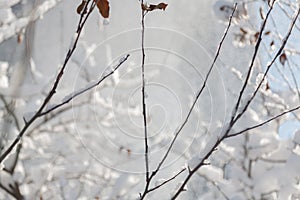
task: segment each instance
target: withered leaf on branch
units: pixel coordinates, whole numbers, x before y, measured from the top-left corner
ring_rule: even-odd
[[[270,35],[271,31],[267,31],[263,34],[267,35]]]
[[[94,0],[97,4],[98,9],[100,13],[104,18],[108,18],[109,16],[109,11],[110,9],[108,0]]]
[[[286,61],[287,61],[287,57],[285,53],[282,53],[279,58],[281,64],[284,66]]]
[[[265,18],[265,16],[264,16],[262,7],[260,7],[259,11],[261,19],[264,20]]]
[[[152,4],[148,5],[144,4],[141,5],[143,10],[146,11],[152,11],[157,9],[161,10],[165,10],[168,5],[169,4],[162,3],[160,3],[156,5]]]
[[[81,13],[84,8],[86,4],[86,0],[82,0],[81,4],[77,7],[77,13],[80,14],[81,14]],[[86,14],[86,11],[85,12]]]

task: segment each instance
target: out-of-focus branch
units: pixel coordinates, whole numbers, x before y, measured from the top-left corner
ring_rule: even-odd
[[[0,98],[3,103],[6,110],[8,114],[12,116],[13,119],[15,124],[18,131],[20,131],[21,128],[18,120],[16,115],[14,111],[6,100],[4,96],[5,95],[0,94]]]

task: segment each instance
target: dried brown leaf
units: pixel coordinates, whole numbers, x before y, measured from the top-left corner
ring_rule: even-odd
[[[109,1],[107,0],[95,0],[93,1],[97,2],[97,6],[100,13],[103,17],[104,18],[108,18],[109,16],[109,9],[110,11]]]
[[[243,34],[247,34],[248,32],[248,31],[241,27],[240,26],[240,30]]]
[[[279,58],[281,64],[284,66],[286,61],[287,61],[287,57],[285,53],[282,53]]]
[[[262,7],[260,7],[259,11],[261,19],[264,20],[265,18],[265,16],[264,16]]]
[[[86,1],[84,0],[82,0],[81,4],[77,7],[77,13],[80,14],[81,14],[82,10],[83,10],[86,4]]]
[[[161,10],[165,10],[168,5],[169,4],[162,3],[160,3],[156,5],[152,4],[148,5],[146,4],[142,4],[141,6],[144,11],[152,11],[157,9]]]

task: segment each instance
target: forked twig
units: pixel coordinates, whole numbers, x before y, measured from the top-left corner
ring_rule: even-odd
[[[206,151],[201,159],[200,159],[198,164],[193,169],[189,170],[189,174],[188,175],[183,182],[172,198],[172,200],[177,198],[180,194],[181,192],[185,191],[185,187],[188,182],[198,169],[205,164],[205,160],[207,160],[223,140],[228,137],[228,135],[231,130],[233,126],[238,120],[240,118],[235,118],[233,117],[230,122],[227,128],[226,126],[225,129],[220,136],[219,135],[211,146],[208,146],[207,153]],[[298,18],[300,11],[300,7],[299,7],[295,17],[292,22],[289,30],[280,48],[272,61],[270,65],[268,65],[264,78],[272,65],[273,65],[275,61],[278,56],[277,54],[282,51],[285,46]],[[288,113],[298,109],[300,108],[300,106],[295,108],[288,111],[284,112],[279,115],[272,118],[263,123],[259,124],[255,127],[250,127],[251,129],[256,128]],[[256,89],[252,96],[254,98],[261,85],[263,81],[264,80],[262,80]],[[244,114],[247,109],[243,112],[241,112],[241,116],[237,115],[237,117],[239,116],[240,117]],[[247,103],[246,106],[249,106],[251,100],[248,105]],[[259,49],[255,49],[256,52]],[[235,115],[236,112],[232,113]],[[246,130],[242,131],[245,132]]]
[[[221,50],[221,48],[226,37],[229,31],[229,29],[232,23],[232,19],[235,11],[237,7],[237,3],[235,3],[233,9],[232,13],[230,16],[228,25],[226,28],[219,44],[215,55],[212,63],[207,73],[204,81],[201,88],[200,89],[195,98],[192,105],[189,110],[188,113],[184,119],[184,120],[175,133],[175,135],[172,140],[166,152],[162,158],[156,169],[150,175],[146,184],[145,190],[143,194],[141,199],[143,199],[145,195],[154,190],[147,190],[151,181],[161,168],[163,164],[167,158],[174,144],[180,133],[184,127],[187,123],[194,108],[198,100],[205,88],[208,80],[217,60]]]
[[[68,51],[63,64],[57,76],[51,89],[45,98],[38,110],[27,122],[25,119],[25,124],[21,130],[20,131],[18,135],[10,145],[0,157],[0,164],[5,159],[19,142],[28,129],[34,121],[40,117],[45,115],[50,112],[62,106],[77,96],[85,92],[90,89],[99,84],[106,78],[112,74],[113,74],[116,69],[127,59],[129,55],[128,55],[121,61],[120,62],[115,69],[114,69],[109,73],[105,75],[95,84],[91,87],[86,88],[80,92],[76,93],[76,94],[71,96],[65,101],[64,101],[60,104],[52,108],[45,111],[44,110],[56,92],[56,90],[64,73],[66,67],[72,55],[76,48],[80,36],[84,26],[87,20],[94,9],[96,5],[97,1],[94,1],[88,0],[85,6],[85,10],[86,9],[90,3],[90,5],[87,13],[83,12],[82,13],[79,21],[75,37],[73,42],[71,45],[70,49]]]

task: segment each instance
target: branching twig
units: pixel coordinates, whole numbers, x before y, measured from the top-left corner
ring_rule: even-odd
[[[264,20],[263,21],[255,47],[254,52],[252,56],[251,62],[245,79],[244,83],[240,92],[231,118],[231,122],[233,122],[234,123],[237,112],[241,102],[242,98],[247,86],[253,69],[255,60],[256,60],[257,54],[259,50],[262,39],[262,35],[265,29],[266,25],[267,22],[274,5],[274,0],[273,3],[271,4],[269,9]]]
[[[149,187],[151,181],[160,169],[167,158],[178,136],[184,127],[187,123],[192,112],[200,96],[204,90],[206,86],[209,77],[214,67],[220,52],[221,48],[230,28],[234,12],[235,12],[237,5],[235,3],[233,11],[229,19],[229,22],[227,27],[225,30],[218,47],[213,61],[207,73],[204,81],[202,86],[196,96],[191,107],[188,112],[187,116],[185,117],[183,122],[180,126],[175,133],[175,135],[172,140],[166,152],[162,158],[156,169],[152,172],[150,176],[148,176],[146,186],[144,191],[142,195],[140,195],[142,200],[146,195],[146,194],[150,192],[150,191],[146,189]]]
[[[78,91],[68,95],[66,97],[61,103],[54,106],[39,114],[39,117],[43,116],[59,108],[68,103],[78,96],[83,94],[84,93],[85,93],[93,88],[97,86],[101,83],[107,78],[113,74],[124,62],[128,59],[129,55],[128,53],[125,57],[120,60],[120,61],[109,73],[105,74],[101,77],[100,77],[98,81]]]
[[[158,185],[150,189],[148,189],[148,193],[149,193],[159,188],[164,185],[173,180],[187,169],[185,168],[182,169],[182,170],[177,173],[172,177],[164,181]]]
[[[72,55],[76,48],[80,36],[84,26],[87,20],[94,9],[96,5],[96,1],[94,1],[88,0],[86,7],[91,1],[91,4],[89,8],[87,13],[83,12],[82,13],[79,21],[75,39],[74,42],[67,53],[63,64],[60,70],[50,91],[45,98],[42,104],[39,108],[37,112],[32,116],[30,120],[26,121],[25,120],[25,124],[21,130],[18,135],[11,144],[6,150],[0,157],[0,163],[5,159],[18,143],[26,132],[27,130],[35,120],[44,115],[50,112],[44,111],[43,111],[50,101],[55,93],[61,79],[64,73],[64,71]],[[114,72],[114,70],[107,75],[108,76],[103,76],[104,80],[106,78]],[[74,95],[69,101],[75,97],[79,95]],[[61,103],[60,106],[64,105],[66,103]],[[51,111],[59,107],[54,107]],[[122,63],[129,57],[127,56],[123,62],[120,63]],[[86,90],[80,93],[80,94],[86,91]],[[99,83],[103,80],[101,79]]]
[[[230,134],[225,138],[228,138],[233,137],[241,134],[248,131],[262,126],[270,122],[287,114],[295,111],[300,109],[300,106],[294,108],[281,113],[281,114],[275,116],[261,123],[251,127],[249,127],[243,130],[236,133]]]
[[[225,130],[217,139],[214,144],[210,147],[200,160],[196,167],[195,168],[190,170],[188,175],[183,182],[180,187],[172,198],[172,200],[177,198],[184,189],[186,185],[190,179],[199,168],[205,164],[205,160],[207,160],[223,140],[227,137],[233,126],[238,120],[240,118],[234,118],[234,116],[233,116],[228,126]],[[298,18],[300,12],[300,8],[299,8],[296,15],[284,40],[278,52],[282,51],[287,42],[288,38],[292,31],[296,21]],[[269,64],[265,74],[266,75],[269,69],[275,61],[275,59],[279,56],[276,54],[270,65]],[[257,88],[257,90],[259,89],[263,81],[264,80],[262,80]],[[235,115],[237,111],[235,110],[236,111],[232,114]],[[282,116],[287,113],[282,113],[281,115]],[[243,111],[241,116],[237,115],[240,117],[242,116],[244,112]],[[281,116],[274,117],[274,119],[275,119]],[[256,93],[252,95],[254,99],[254,97]],[[243,93],[242,91],[240,95],[244,94]],[[256,52],[259,49],[255,49]],[[273,120],[266,122],[267,123],[271,121]],[[234,108],[237,109],[237,108],[238,107]],[[299,109],[299,107],[296,108]],[[291,112],[294,110],[290,111]]]
[[[272,60],[268,65],[266,70],[264,73],[263,78],[262,78],[254,92],[248,100],[242,111],[237,115],[233,121],[234,124],[246,111],[252,101],[255,97],[264,81],[268,73],[272,66],[280,55],[284,49],[294,27],[300,13],[300,8],[299,8],[293,20],[287,33],[287,34],[283,40],[283,41],[275,56],[274,56]]]

